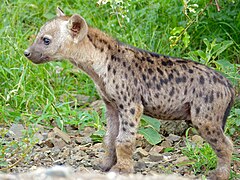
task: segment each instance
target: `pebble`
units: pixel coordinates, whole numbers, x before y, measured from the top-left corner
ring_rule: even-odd
[[[7,132],[7,136],[12,137],[18,139],[19,139],[23,136],[23,132],[24,128],[22,124],[12,124],[12,126],[10,128],[8,134]]]
[[[163,160],[163,155],[155,152],[151,152],[150,154],[149,152],[149,159],[154,162],[155,162]]]
[[[181,138],[181,137],[173,134],[169,134],[169,136],[165,139],[168,139],[171,143],[179,141]]]
[[[167,148],[172,147],[172,145],[170,141],[166,140],[162,142],[161,145],[162,147]]]
[[[135,153],[139,154],[141,158],[144,157],[148,156],[150,154],[148,152],[140,147],[141,148],[137,148],[135,152]]]

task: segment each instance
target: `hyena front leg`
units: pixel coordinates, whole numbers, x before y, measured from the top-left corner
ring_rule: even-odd
[[[107,102],[106,103],[105,102],[106,106],[107,126],[107,130],[106,135],[104,139],[104,144],[105,154],[101,163],[100,166],[103,171],[109,171],[112,167],[112,166],[116,164],[117,160],[115,143],[116,139],[116,138],[118,135],[119,128],[119,124],[118,111],[116,107],[111,104]]]
[[[116,172],[123,173],[130,173],[134,171],[133,164],[132,156],[135,148],[135,143],[138,124],[140,120],[143,110],[143,109],[142,105],[138,104],[133,104],[133,105],[126,107],[124,107],[120,105],[119,110],[119,123],[120,121],[119,129],[119,133],[116,140],[116,148],[117,160],[117,164],[112,167],[111,170]]]

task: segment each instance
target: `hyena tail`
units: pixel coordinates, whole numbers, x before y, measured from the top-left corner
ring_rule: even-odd
[[[229,90],[231,91],[231,99],[228,105],[224,114],[222,125],[222,128],[223,132],[226,124],[227,118],[229,116],[231,108],[234,103],[234,98],[235,94],[233,89]]]

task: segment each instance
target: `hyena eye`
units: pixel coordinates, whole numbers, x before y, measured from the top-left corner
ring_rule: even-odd
[[[44,36],[43,41],[45,45],[49,45],[51,42],[51,40],[49,38],[45,37]]]

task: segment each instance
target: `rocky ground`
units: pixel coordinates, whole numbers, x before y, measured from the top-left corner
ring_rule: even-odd
[[[0,174],[0,179],[35,179],[32,177],[38,177],[38,179],[45,179],[49,176],[57,179],[60,177],[63,179],[76,179],[72,177],[80,179],[123,179],[127,176],[120,176],[110,173],[102,173],[99,168],[99,162],[104,153],[102,146],[102,143],[93,142],[91,137],[90,137],[95,130],[91,127],[87,127],[82,131],[80,132],[76,129],[69,126],[66,133],[55,127],[53,130],[47,130],[46,128],[39,126],[39,130],[36,134],[39,140],[39,141],[28,154],[26,158],[16,163],[17,159],[10,158],[6,160],[11,164],[17,164],[3,171],[6,174]],[[182,148],[186,147],[186,141],[185,136],[181,133],[185,131],[188,126],[183,122],[176,123],[172,124],[167,122],[161,124],[162,132],[160,133],[164,134],[163,141],[158,145],[151,145],[144,139],[142,135],[137,135],[136,149],[133,156],[135,163],[135,175],[129,175],[127,179],[179,179],[183,178],[190,179],[199,179],[201,175],[195,176],[189,165],[195,162],[181,153]],[[7,138],[16,138],[21,136],[21,130],[25,128],[20,124],[14,124],[10,129],[13,133],[15,137],[11,137],[11,135]],[[191,142],[201,146],[203,143],[203,139],[199,136],[193,133],[190,135]],[[240,172],[240,163],[235,161],[233,167],[235,171]],[[174,175],[168,176],[159,174],[176,174],[178,177]],[[16,176],[10,173],[21,173]]]

